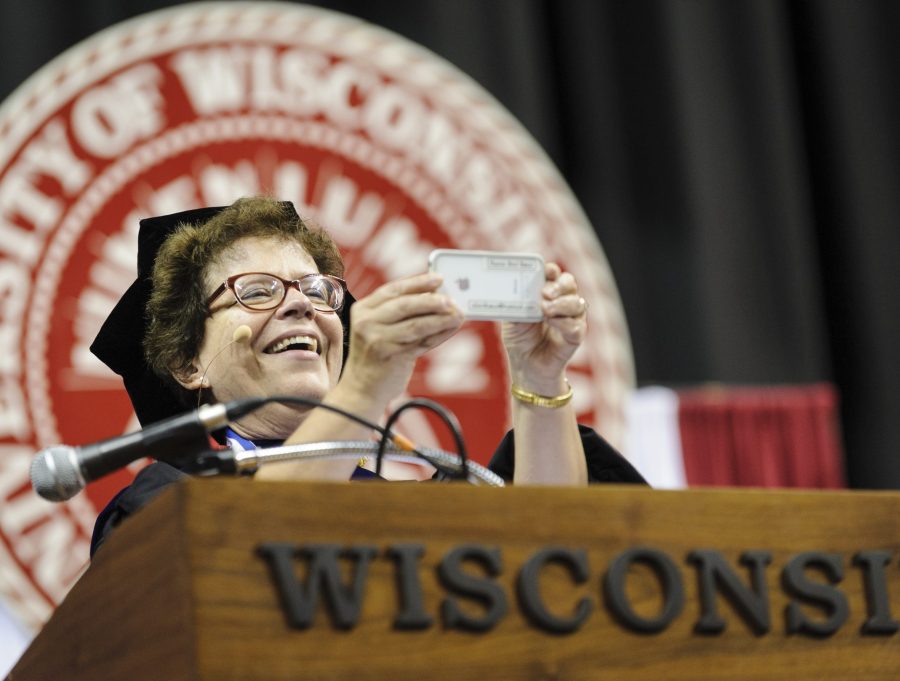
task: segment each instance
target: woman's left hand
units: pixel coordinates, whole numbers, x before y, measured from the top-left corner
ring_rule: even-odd
[[[586,315],[587,303],[578,293],[577,283],[571,273],[563,273],[557,263],[546,263],[545,268],[546,282],[542,290],[542,308],[544,320],[533,323],[513,323],[507,322],[502,325],[502,337],[510,362],[511,379],[515,385],[527,390],[546,395],[555,395],[563,392],[565,367],[584,339],[586,332]]]

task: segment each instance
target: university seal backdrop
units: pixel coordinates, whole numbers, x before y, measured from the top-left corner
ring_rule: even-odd
[[[30,490],[28,471],[34,452],[53,443],[85,444],[137,426],[120,380],[87,351],[103,319],[135,276],[137,222],[143,217],[207,205],[224,205],[243,195],[265,193],[294,201],[300,213],[325,225],[345,253],[349,287],[358,298],[385,281],[425,270],[429,251],[439,247],[538,252],[575,273],[589,306],[589,336],[568,369],[580,421],[594,426],[614,444],[622,444],[624,401],[634,382],[633,360],[619,297],[597,237],[562,178],[525,130],[483,89],[440,58],[399,36],[347,16],[299,5],[268,3],[205,3],[172,8],[113,26],[64,53],[25,82],[0,108],[0,460],[2,598],[26,627],[37,628],[83,570],[96,510],[134,474],[128,470],[96,484],[64,506],[43,502]],[[409,392],[438,400],[458,414],[473,456],[484,462],[508,425],[508,390],[498,329],[490,323],[473,323],[420,362]],[[405,421],[406,432],[423,443],[451,445],[444,432],[420,416]]]

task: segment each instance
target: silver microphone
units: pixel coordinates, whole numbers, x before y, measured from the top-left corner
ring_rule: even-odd
[[[205,405],[196,410],[152,424],[142,430],[108,439],[94,444],[76,447],[61,445],[51,446],[38,453],[31,465],[32,487],[39,496],[51,501],[65,501],[77,494],[90,482],[122,468],[135,461],[148,457],[166,460],[175,460],[200,454],[210,449],[208,433],[226,425],[228,421],[248,413],[265,401],[260,398],[248,398],[223,404]]]

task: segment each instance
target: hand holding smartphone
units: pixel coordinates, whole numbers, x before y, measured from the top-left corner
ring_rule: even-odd
[[[447,249],[436,249],[429,255],[429,270],[442,274],[444,280],[439,292],[449,296],[463,312],[467,319],[522,322],[536,322],[542,320],[541,301],[541,291],[545,282],[543,258],[539,254]]]

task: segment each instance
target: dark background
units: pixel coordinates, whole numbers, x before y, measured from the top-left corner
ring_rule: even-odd
[[[517,116],[554,159],[589,215],[610,260],[629,321],[639,383],[683,386],[701,383],[752,384],[834,382],[840,391],[849,483],[855,487],[900,488],[900,363],[891,356],[900,341],[900,281],[893,264],[900,251],[900,46],[900,3],[859,0],[774,1],[758,0],[335,0],[309,3],[361,17],[424,45],[477,80]],[[113,23],[176,3],[150,0],[0,0],[0,100],[58,53]]]

